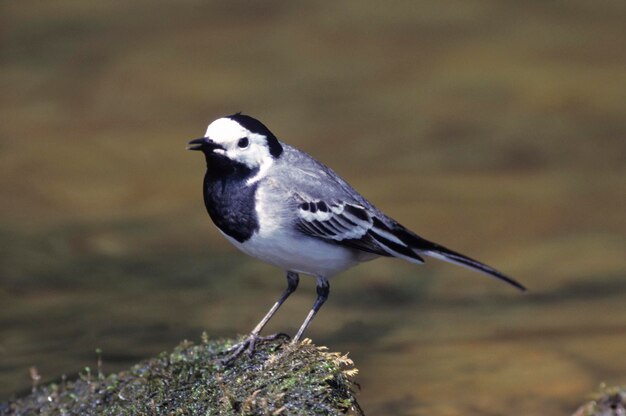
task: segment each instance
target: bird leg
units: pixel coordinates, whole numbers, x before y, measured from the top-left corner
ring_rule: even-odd
[[[295,336],[292,340],[292,343],[297,343],[301,338],[303,334],[316,314],[327,299],[329,294],[329,282],[324,278],[317,277],[317,295],[318,295],[315,302],[313,306],[302,325]]]
[[[228,364],[239,356],[246,349],[249,356],[253,354],[255,347],[258,342],[270,341],[282,337],[289,339],[288,335],[283,333],[279,333],[263,337],[259,336],[261,331],[284,302],[297,288],[299,281],[299,276],[297,273],[289,271],[287,274],[287,287],[281,296],[264,317],[256,326],[248,336],[241,342],[228,349],[225,353],[230,355],[221,361],[225,364]]]

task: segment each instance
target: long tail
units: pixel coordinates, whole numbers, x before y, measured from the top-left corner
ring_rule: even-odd
[[[392,224],[386,223],[375,217],[368,232],[367,236],[373,243],[377,251],[371,252],[381,255],[401,258],[413,263],[424,263],[423,258],[419,255],[424,255],[448,262],[495,277],[523,291],[527,290],[522,284],[487,265],[464,255],[432,242],[424,239],[391,219],[386,219]],[[365,246],[363,237],[356,248],[363,250],[368,250],[370,246]]]
[[[417,254],[421,254],[458,265],[476,271],[486,274],[499,279],[523,291],[527,290],[524,286],[515,280],[507,276],[495,269],[485,264],[459,253],[437,244],[424,239],[404,228],[405,233],[403,233],[402,238]]]
[[[434,258],[452,263],[473,270],[481,272],[499,279],[523,291],[527,290],[524,286],[515,280],[507,276],[495,269],[485,264],[461,254],[436,244],[428,242],[430,243],[430,247],[426,249],[419,249],[420,253]]]

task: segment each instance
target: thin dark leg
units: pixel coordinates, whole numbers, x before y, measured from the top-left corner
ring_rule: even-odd
[[[264,317],[255,327],[247,338],[243,341],[233,346],[228,352],[233,352],[222,362],[227,363],[238,357],[247,347],[249,356],[253,353],[255,346],[258,341],[263,341],[272,340],[281,337],[289,338],[288,335],[280,333],[271,335],[266,337],[259,337],[260,332],[288,297],[297,289],[299,281],[299,276],[297,273],[289,271],[287,274],[287,287],[281,296]]]
[[[288,284],[287,287],[281,296],[268,312],[262,320],[256,326],[251,333],[253,335],[258,335],[266,324],[267,324],[272,317],[288,297],[297,289],[299,281],[299,276],[297,273],[289,271],[287,274],[287,280]]]
[[[329,282],[324,278],[317,277],[317,297],[315,302],[313,306],[302,325],[295,336],[292,340],[292,344],[298,342],[314,317],[324,303],[327,299],[329,295]]]

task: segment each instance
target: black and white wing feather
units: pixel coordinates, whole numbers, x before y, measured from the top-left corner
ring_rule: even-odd
[[[425,239],[383,214],[329,168],[302,152],[284,144],[285,153],[280,164],[276,166],[277,173],[276,177],[285,178],[282,185],[295,200],[297,206],[296,227],[305,234],[344,246],[383,256],[401,258],[414,263],[423,263],[423,255],[456,264],[491,276],[506,282],[524,291],[526,289],[521,284],[488,265]],[[290,203],[290,209],[295,208]]]
[[[298,220],[297,227],[305,234],[334,242],[338,244],[383,256],[392,257],[398,257],[414,263],[424,263],[423,259],[403,241],[394,234],[391,228],[387,225],[370,210],[356,203],[338,202],[319,201],[304,201],[298,205]]]
[[[424,263],[421,254],[449,262],[493,276],[510,284],[521,290],[526,290],[521,284],[491,267],[471,258],[424,239],[387,217],[383,220],[375,212],[355,203],[337,202],[328,203],[321,201],[303,201],[298,207],[298,213],[299,221],[297,225],[300,230],[308,235],[335,242],[341,245],[388,257],[398,257],[414,263]]]

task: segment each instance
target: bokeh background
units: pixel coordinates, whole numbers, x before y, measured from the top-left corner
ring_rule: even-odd
[[[308,333],[315,342],[352,355],[360,369],[360,400],[367,414],[410,415],[555,415],[571,413],[601,383],[626,384],[626,5],[622,0],[550,2],[467,0],[411,2],[165,1],[101,2],[20,0],[1,2],[0,123],[0,396],[4,400],[30,390],[29,368],[35,365],[46,382],[96,364],[96,347],[103,350],[104,371],[114,372],[207,331],[213,338],[249,332],[284,288],[283,273],[237,252],[214,230],[200,198],[204,160],[184,150],[187,140],[201,135],[211,120],[240,110],[260,118],[282,139],[310,153],[332,167],[387,213],[422,235],[494,265],[529,286],[528,295],[478,274],[431,260],[422,267],[385,259],[348,271],[332,282],[330,298]],[[315,298],[313,279],[307,279],[266,330],[295,332]]]

